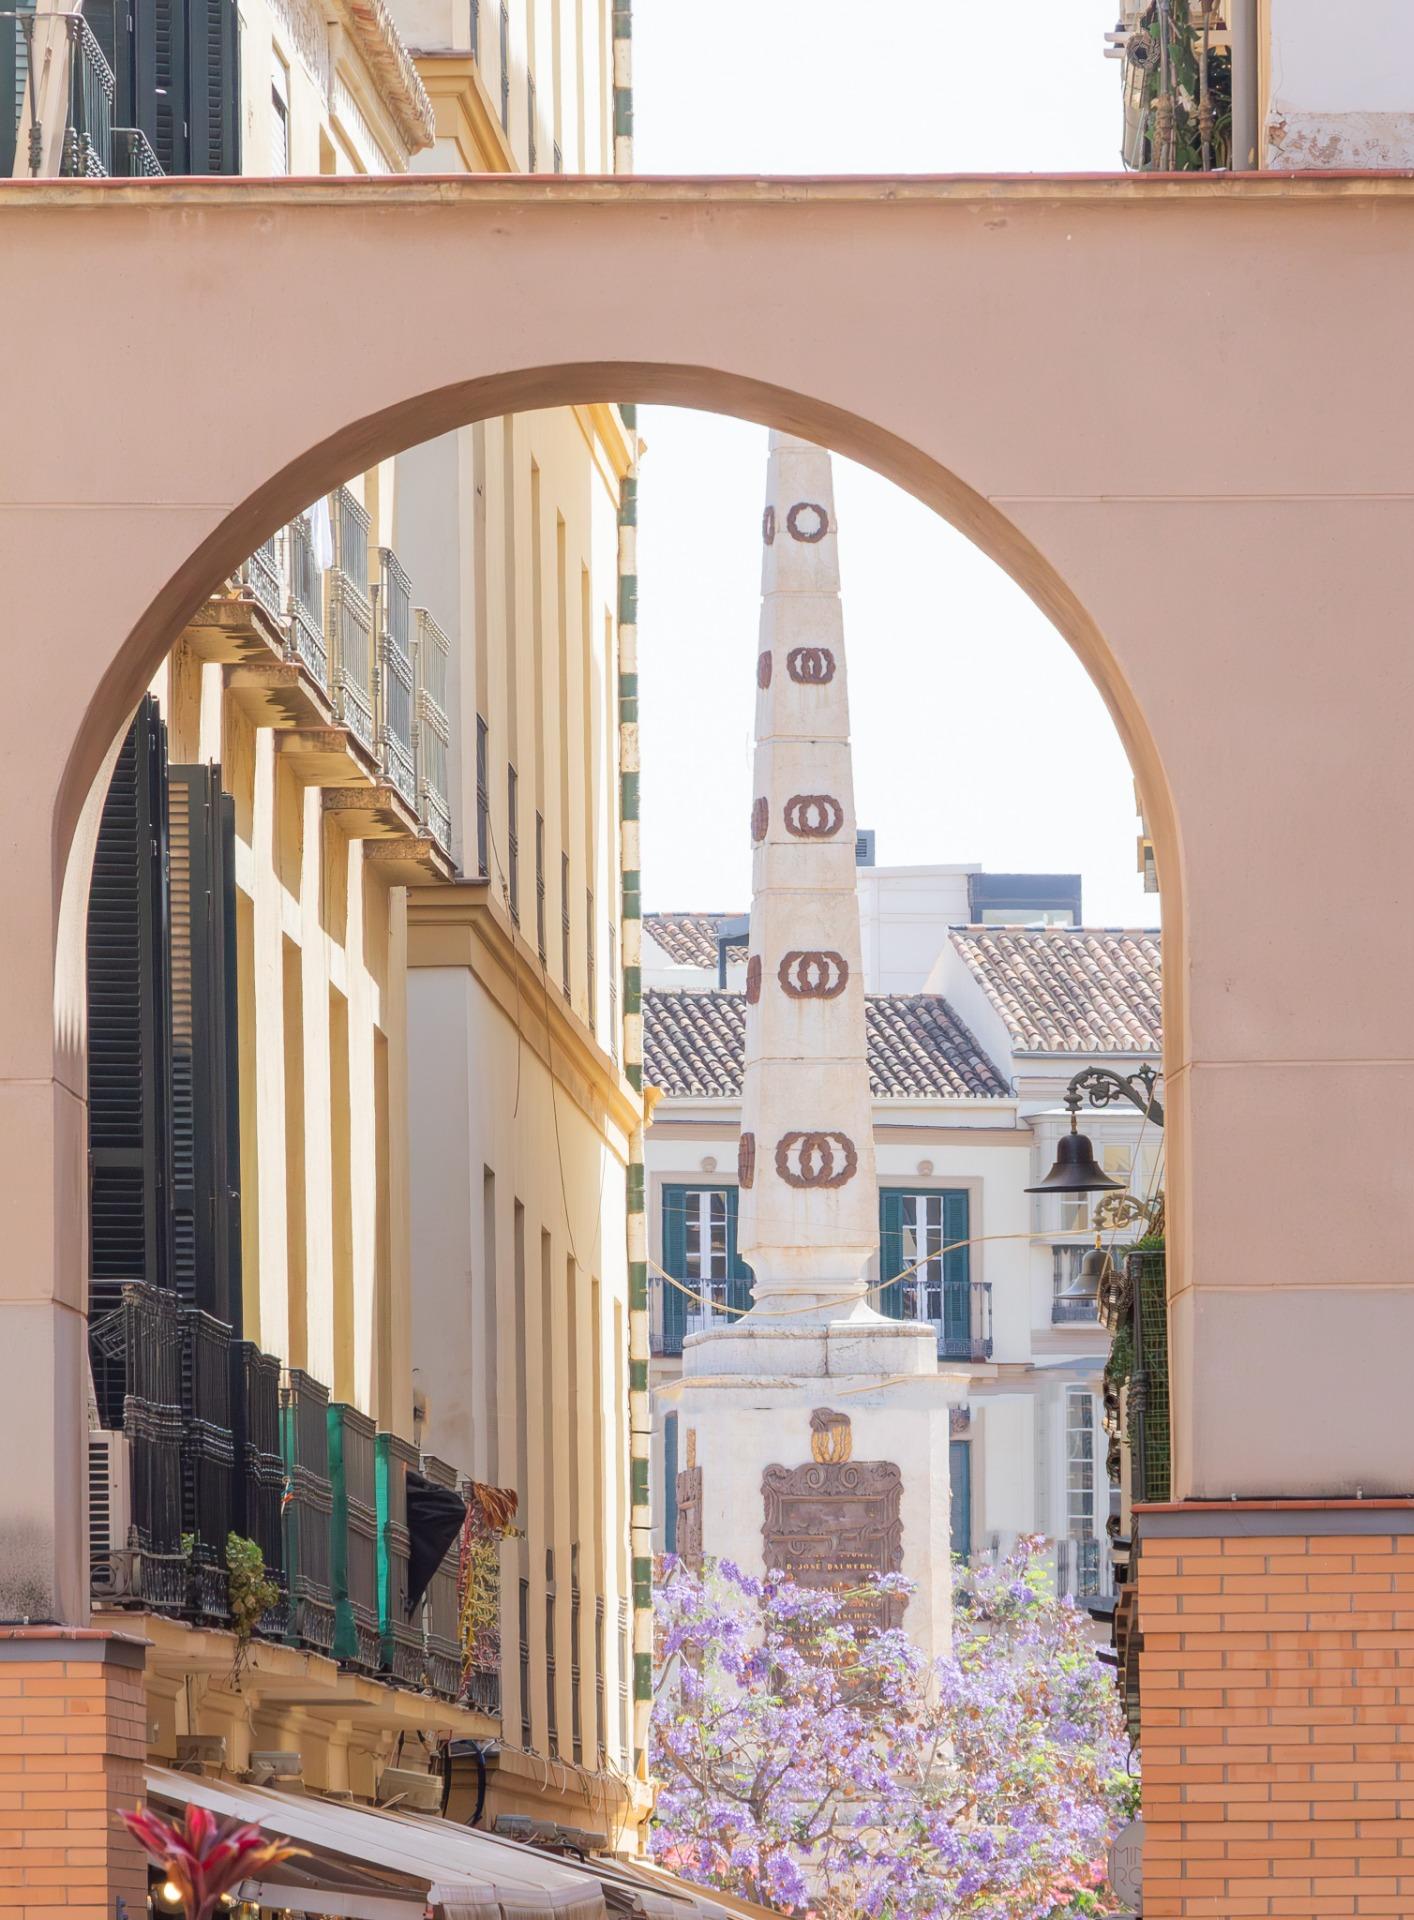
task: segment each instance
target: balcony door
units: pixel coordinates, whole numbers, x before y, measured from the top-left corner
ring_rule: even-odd
[[[669,1185],[663,1189],[663,1267],[682,1287],[663,1281],[663,1351],[680,1352],[683,1336],[736,1318],[751,1305],[751,1274],[737,1253],[738,1192],[734,1186]]]
[[[890,1282],[877,1299],[880,1311],[894,1318],[932,1323],[939,1331],[942,1352],[966,1354],[972,1338],[970,1293],[969,1194],[965,1188],[923,1192],[881,1188],[881,1282]]]

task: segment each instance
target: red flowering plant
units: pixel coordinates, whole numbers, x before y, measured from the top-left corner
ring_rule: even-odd
[[[246,1879],[303,1851],[282,1841],[269,1841],[257,1826],[231,1819],[219,1821],[208,1809],[189,1804],[180,1826],[147,1809],[121,1812],[122,1821],[179,1893],[187,1920],[211,1920],[224,1897]]]

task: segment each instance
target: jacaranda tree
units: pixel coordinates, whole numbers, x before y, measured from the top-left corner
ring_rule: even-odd
[[[726,1562],[699,1574],[668,1558],[656,1595],[657,1680],[652,1732],[652,1769],[660,1784],[651,1848],[662,1863],[695,1882],[817,1920],[1035,1920],[1102,1911],[1107,1843],[1133,1813],[1135,1793],[1112,1676],[1096,1660],[1087,1615],[1052,1596],[1037,1540],[1023,1540],[1005,1562],[961,1573],[952,1655],[929,1665],[900,1630],[870,1625],[869,1592],[909,1592],[900,1576],[885,1576],[853,1595],[810,1591],[776,1575],[754,1580]]]

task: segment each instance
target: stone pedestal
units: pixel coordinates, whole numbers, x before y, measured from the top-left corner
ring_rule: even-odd
[[[677,1487],[679,1552],[687,1558],[727,1559],[753,1575],[780,1566],[805,1584],[854,1585],[868,1568],[903,1571],[917,1586],[898,1622],[929,1657],[948,1650],[951,1626],[949,1408],[966,1398],[967,1374],[938,1371],[934,1331],[875,1318],[787,1328],[746,1318],[727,1330],[688,1338],[682,1379],[660,1390],[678,1415],[682,1469]]]

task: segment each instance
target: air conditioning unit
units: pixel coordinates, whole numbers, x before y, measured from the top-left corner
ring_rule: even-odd
[[[88,1437],[89,1543],[91,1593],[96,1600],[119,1600],[132,1596],[137,1578],[136,1555],[130,1546],[131,1522],[131,1481],[129,1440],[121,1430],[91,1430]]]
[[[380,1773],[377,1789],[377,1804],[384,1806],[397,1805],[410,1809],[440,1813],[443,1795],[442,1776],[414,1770],[389,1767]]]
[[[855,861],[856,867],[873,867],[875,862],[876,831],[871,829],[857,829],[856,834]]]

